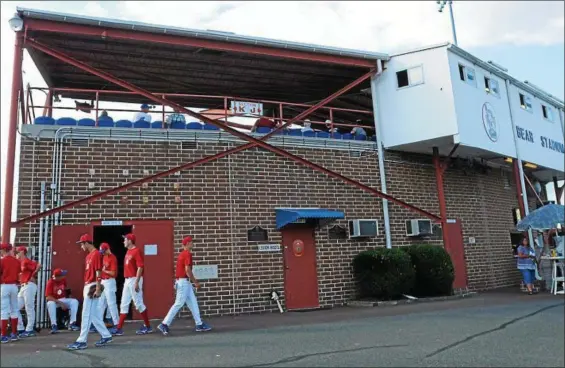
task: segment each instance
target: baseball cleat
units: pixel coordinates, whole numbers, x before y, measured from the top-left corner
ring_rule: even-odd
[[[55,334],[59,333],[59,331],[57,327],[57,325],[52,325],[51,327],[50,334]]]
[[[124,334],[122,329],[116,327],[109,330],[109,332],[114,336],[122,336]]]
[[[169,334],[169,327],[166,325],[162,323],[158,325],[157,329],[162,332],[163,335],[166,336]]]
[[[7,336],[2,336],[0,341],[1,341],[2,344],[7,343],[9,343],[11,341],[9,337]]]
[[[35,337],[36,335],[34,331],[25,331],[19,335],[20,338]]]
[[[12,342],[20,340],[19,339],[19,338],[17,334],[13,333],[10,335],[10,339]]]
[[[103,338],[97,342],[95,344],[96,347],[102,347],[108,345],[106,344],[113,342],[112,337],[107,337],[109,338]]]
[[[212,330],[212,328],[205,323],[204,322],[197,326],[196,327],[196,332],[203,332]]]
[[[136,334],[139,335],[143,335],[152,333],[153,331],[151,327],[146,327],[148,326],[143,325],[140,329],[136,331]]]
[[[69,325],[68,330],[73,331],[80,331],[80,327],[76,325],[78,324],[75,323],[73,323]]]
[[[68,345],[67,348],[69,350],[83,350],[87,348],[87,344],[85,343],[79,342],[75,342],[75,343]]]

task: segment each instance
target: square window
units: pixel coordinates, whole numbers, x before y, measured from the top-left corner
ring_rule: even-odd
[[[484,77],[485,85],[485,90],[486,92],[495,96],[498,97],[500,96],[499,89],[499,85],[497,80],[492,79],[488,77]]]
[[[400,88],[405,87],[409,85],[408,72],[408,70],[403,70],[396,73],[397,75],[397,80],[398,88]]]
[[[475,70],[472,68],[459,64],[458,67],[459,75],[461,80],[466,82],[468,84],[476,87],[477,84],[475,74]]]
[[[544,105],[542,105],[542,112],[543,116],[545,119],[550,121],[553,122],[553,113],[552,108]]]
[[[520,107],[525,110],[531,112],[532,110],[531,98],[521,93],[519,95],[520,103]]]
[[[400,88],[422,84],[424,83],[423,76],[423,70],[422,66],[417,66],[419,67],[415,67],[399,71],[396,73],[397,79],[397,84],[398,88]]]

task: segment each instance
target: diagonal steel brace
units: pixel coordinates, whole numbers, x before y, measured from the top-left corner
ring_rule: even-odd
[[[189,110],[178,104],[155,95],[128,82],[116,78],[108,73],[98,70],[82,62],[28,38],[26,44],[56,58],[68,63],[74,66],[143,96],[157,103],[169,106],[206,123],[219,127],[235,136],[250,142],[250,143],[220,153],[143,179],[63,205],[59,207],[12,222],[12,226],[18,227],[28,222],[83,204],[91,203],[102,197],[118,193],[133,186],[162,177],[169,175],[176,171],[185,170],[226,156],[230,154],[258,146],[320,172],[359,188],[375,196],[384,198],[390,201],[417,212],[435,221],[440,221],[439,217],[424,210],[390,196],[359,182],[327,169],[277,147],[271,145],[263,141],[272,136],[276,130],[266,135],[260,140],[227,126],[219,121],[210,119],[202,115]],[[294,118],[294,121],[302,119],[303,115],[307,115],[327,102],[328,98],[306,111]],[[373,69],[355,82],[360,83],[375,73]],[[279,130],[293,122],[292,120],[277,129]],[[350,84],[349,88],[354,88]]]

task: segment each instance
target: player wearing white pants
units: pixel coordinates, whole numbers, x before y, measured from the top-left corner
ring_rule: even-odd
[[[0,264],[0,305],[1,327],[1,343],[5,343],[18,340],[17,331],[18,305],[18,301],[17,296],[18,292],[17,283],[20,271],[20,262],[14,257],[10,253],[12,247],[8,244],[0,244],[1,257]],[[7,329],[9,320],[11,324],[12,333],[9,337]]]
[[[102,280],[102,285],[104,286],[104,290],[99,302],[99,306],[100,314],[103,321],[104,319],[104,313],[107,307],[114,325],[117,325],[119,321],[119,314],[117,306],[116,297],[117,288],[115,279],[111,278],[111,279]]]
[[[76,324],[76,318],[79,306],[79,300],[72,298],[62,298],[55,301],[51,300],[47,302],[47,308],[52,327],[57,325],[57,308],[62,304],[65,308],[70,310],[70,325]]]
[[[37,290],[37,285],[33,282],[30,281],[22,285],[17,296],[18,296],[18,331],[24,331],[28,333],[33,333],[34,329],[35,321],[35,301]],[[20,312],[22,308],[25,308],[27,320],[27,324],[24,328],[21,312]]]
[[[143,277],[140,278],[138,283],[139,289],[137,292],[135,289],[135,284],[136,278],[134,277],[125,278],[122,294],[120,306],[120,314],[128,314],[129,310],[130,303],[133,301],[135,307],[139,313],[143,313],[146,309],[143,299]]]
[[[188,236],[183,239],[182,243],[183,251],[178,255],[176,266],[176,297],[175,302],[165,318],[158,328],[164,335],[168,335],[169,331],[169,327],[175,317],[182,307],[186,304],[191,312],[196,326],[196,331],[208,331],[212,329],[201,320],[199,308],[193,285],[198,289],[200,286],[192,271],[192,256],[191,252],[192,246],[192,238]]]
[[[99,311],[99,304],[103,296],[96,298],[89,298],[88,293],[91,286],[97,284],[93,282],[85,285],[83,291],[83,302],[80,334],[76,341],[77,343],[86,344],[89,331],[88,326],[93,325],[100,334],[103,339],[111,339],[112,336],[106,327],[103,321],[102,316]]]

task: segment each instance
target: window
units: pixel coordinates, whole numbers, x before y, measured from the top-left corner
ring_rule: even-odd
[[[476,84],[475,71],[473,68],[469,67],[459,64],[458,68],[459,72],[460,79],[470,85],[476,87]]]
[[[488,93],[493,95],[497,97],[500,97],[499,85],[498,81],[488,77],[484,78],[485,87],[485,91]]]
[[[424,83],[423,76],[423,70],[422,66],[414,67],[399,71],[396,73],[397,77],[397,82],[398,88],[400,88],[422,84]]]
[[[531,98],[521,93],[519,94],[520,104],[521,108],[527,111],[530,111],[531,113],[532,109]]]
[[[553,118],[553,112],[551,107],[544,105],[542,105],[542,113],[544,118],[552,122],[554,121]]]

